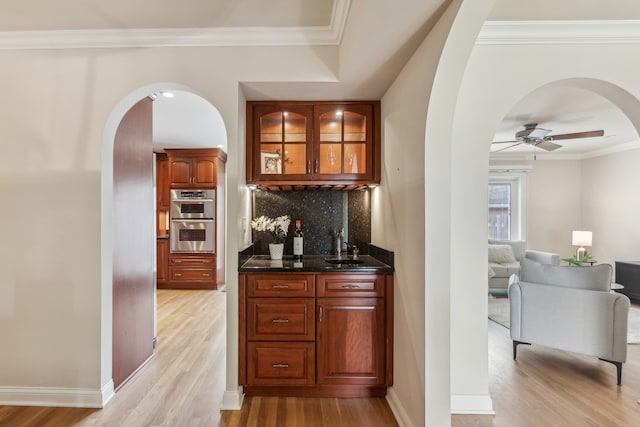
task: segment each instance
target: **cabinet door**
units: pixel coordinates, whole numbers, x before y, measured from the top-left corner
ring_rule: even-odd
[[[310,178],[311,170],[311,153],[310,146],[312,138],[312,116],[313,110],[311,105],[267,104],[254,104],[252,114],[252,147],[253,177],[258,180],[304,180]]]
[[[156,185],[157,207],[159,209],[168,209],[170,204],[169,174],[169,163],[166,154],[158,153],[156,159]]]
[[[373,106],[369,104],[332,104],[330,105],[316,105],[314,112],[314,138],[315,142],[313,168],[314,179],[370,179],[372,175],[373,164],[372,160],[373,140]]]
[[[317,384],[336,385],[385,385],[385,327],[384,300],[380,298],[319,298],[317,302]]]
[[[191,169],[192,159],[188,158],[172,158],[170,161],[169,172],[170,170],[170,183],[171,187],[186,188],[191,185]]]
[[[216,166],[215,159],[209,158],[203,158],[199,159],[193,159],[193,177],[192,182],[195,186],[199,187],[203,187],[210,188],[216,185]]]
[[[157,254],[156,259],[157,263],[156,272],[156,277],[157,281],[162,282],[166,281],[168,276],[168,257],[169,239],[157,239]]]

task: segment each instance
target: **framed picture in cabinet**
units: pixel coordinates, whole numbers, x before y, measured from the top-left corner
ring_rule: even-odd
[[[261,174],[282,174],[282,164],[280,154],[271,152],[261,151]]]

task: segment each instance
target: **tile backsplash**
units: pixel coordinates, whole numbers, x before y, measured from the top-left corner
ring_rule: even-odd
[[[300,219],[304,236],[304,253],[310,255],[319,255],[334,254],[336,250],[336,232],[344,227],[345,233],[344,240],[359,247],[364,255],[368,244],[371,240],[371,215],[370,190],[356,191],[283,191],[275,192],[261,191],[253,192],[253,218],[263,215],[274,217],[289,214],[292,220],[285,242],[285,255],[291,255],[293,246],[292,238],[296,219]],[[268,254],[268,245],[271,241],[269,233],[252,231],[255,254]]]

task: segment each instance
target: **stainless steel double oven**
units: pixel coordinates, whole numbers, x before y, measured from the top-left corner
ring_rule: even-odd
[[[213,253],[215,249],[215,189],[171,189],[170,228],[170,249],[172,253]]]

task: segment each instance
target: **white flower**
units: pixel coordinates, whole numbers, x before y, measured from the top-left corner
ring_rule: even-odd
[[[289,215],[283,215],[274,219],[266,216],[261,216],[253,219],[250,224],[252,228],[257,231],[267,231],[271,233],[273,237],[274,243],[281,243],[285,236],[287,235],[291,220]]]

